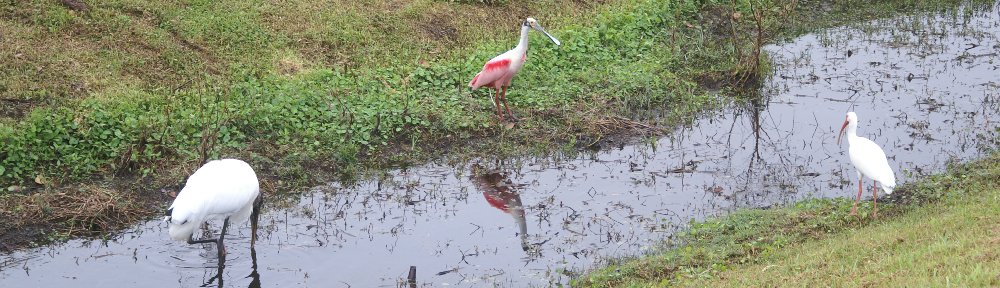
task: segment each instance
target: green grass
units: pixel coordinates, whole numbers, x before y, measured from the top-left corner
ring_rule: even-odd
[[[106,91],[139,90],[171,90],[189,81],[195,85],[223,86],[243,80],[242,75],[294,75],[318,68],[335,69],[368,69],[381,67],[412,66],[421,61],[435,61],[453,54],[462,54],[481,41],[511,43],[520,17],[491,6],[428,1],[213,1],[125,1],[91,1],[89,13],[72,11],[55,1],[4,1],[0,13],[0,34],[4,35],[5,48],[0,54],[6,63],[0,72],[5,76],[0,84],[5,92],[5,98],[28,99],[44,104]],[[511,3],[502,7],[544,19],[587,19],[573,15],[592,14],[603,6],[585,2],[546,1],[542,2]]]
[[[382,166],[378,162],[410,162],[399,154],[420,156],[422,151],[442,149],[440,143],[489,141],[502,156],[588,143],[629,129],[619,119],[643,120],[650,113],[664,126],[687,120],[720,101],[711,89],[747,75],[763,75],[767,66],[748,65],[754,57],[756,26],[750,10],[764,11],[764,40],[776,35],[784,24],[813,10],[771,1],[664,1],[642,0],[589,1],[333,1],[222,1],[156,2],[123,0],[90,3],[88,12],[73,11],[56,1],[8,1],[0,10],[0,34],[7,49],[0,50],[0,100],[3,110],[0,121],[0,187],[26,184],[41,176],[46,186],[124,178],[179,179],[203,158],[247,157],[256,166],[270,166],[293,172],[271,175],[296,178],[300,166],[325,166],[350,176],[360,166]],[[516,79],[508,99],[524,120],[513,130],[496,125],[485,90],[470,94],[464,86],[487,59],[513,46],[519,21],[527,14],[535,17],[566,44],[558,48],[534,33],[529,63]],[[309,159],[329,159],[311,165]]]
[[[811,8],[785,5],[784,1],[661,0],[559,1],[385,1],[88,1],[88,12],[74,11],[53,0],[0,0],[0,151],[0,194],[13,195],[0,201],[16,202],[25,188],[51,193],[86,184],[101,186],[122,199],[151,199],[159,187],[177,184],[204,159],[238,156],[256,167],[269,192],[283,192],[336,175],[350,179],[366,169],[410,164],[443,154],[498,157],[573,150],[605,137],[647,133],[632,127],[675,125],[730,99],[715,92],[740,78],[766,74],[766,62],[756,67],[756,24],[750,10],[765,11],[761,23],[763,40],[782,34],[783,25]],[[515,80],[507,98],[522,119],[514,129],[497,123],[485,91],[469,93],[465,86],[486,60],[514,46],[519,21],[526,16],[534,17],[565,44],[559,48],[533,33],[528,63]],[[0,233],[18,228],[1,222]]]
[[[740,265],[720,273],[712,279],[692,281],[683,284],[698,287],[823,286],[832,283],[845,286],[958,287],[983,287],[1000,285],[1000,253],[996,249],[1000,241],[1000,200],[1000,189],[995,182],[1000,173],[995,166],[991,174],[992,180],[983,179],[964,185],[952,192],[961,194],[913,210],[891,220],[837,234],[825,239],[785,248],[751,265]]]
[[[8,96],[35,105],[23,115],[0,123],[0,182],[19,185],[40,177],[58,185],[120,177],[182,178],[181,172],[203,158],[234,156],[250,159],[256,166],[296,166],[313,159],[324,159],[322,165],[349,173],[363,160],[399,157],[385,154],[419,154],[419,149],[441,149],[439,142],[497,138],[504,156],[525,151],[519,146],[556,147],[584,138],[598,138],[622,129],[607,119],[631,118],[636,112],[670,108],[664,120],[690,119],[692,112],[710,107],[715,97],[697,84],[700,77],[724,78],[743,69],[733,52],[752,48],[738,36],[724,42],[704,35],[706,27],[687,25],[701,21],[701,12],[748,9],[748,5],[713,9],[729,2],[624,0],[605,4],[565,1],[497,4],[503,8],[534,14],[566,45],[555,47],[535,34],[528,66],[520,73],[508,97],[524,120],[513,131],[495,123],[484,90],[470,95],[465,85],[487,59],[509,48],[515,41],[518,20],[487,4],[421,1],[354,3],[283,2],[279,4],[234,1],[168,2],[104,2],[93,4],[89,13],[71,11],[56,2],[42,1],[10,3],[2,10],[5,39],[12,39],[14,49],[4,50],[11,62],[1,73],[8,75],[0,87]]]
[[[780,1],[669,0],[559,1],[310,1],[92,1],[87,12],[73,11],[56,1],[6,1],[0,4],[0,33],[5,47],[0,55],[0,188],[46,179],[45,187],[121,178],[132,180],[146,177],[179,179],[202,159],[226,156],[248,158],[256,165],[297,172],[300,166],[329,166],[345,175],[371,163],[407,161],[397,154],[417,155],[445,148],[440,143],[488,141],[501,156],[589,143],[612,134],[630,132],[618,119],[648,120],[651,113],[663,126],[685,121],[720,101],[711,89],[748,75],[764,75],[767,65],[754,66],[756,24],[750,10],[763,11],[763,39],[835,21],[812,21],[817,11],[830,11],[845,19],[884,16],[904,8],[940,9],[956,2],[894,1],[871,10],[855,9],[860,0],[833,5],[805,1],[800,7]],[[495,123],[485,91],[469,94],[464,86],[484,61],[514,45],[517,23],[527,14],[535,17],[566,44],[557,48],[535,34],[528,65],[515,80],[508,99],[525,120],[512,130]],[[293,172],[270,176],[296,177]],[[309,159],[330,159],[311,165]]]
[[[1000,262],[995,261],[1000,255],[994,249],[1000,238],[999,220],[1000,200],[1000,151],[986,158],[952,168],[948,172],[903,186],[894,196],[896,204],[880,204],[879,218],[869,218],[871,202],[859,207],[860,218],[848,215],[853,201],[844,198],[807,200],[790,206],[764,210],[744,210],[719,218],[696,223],[672,241],[672,247],[663,251],[596,270],[575,280],[574,287],[657,287],[670,286],[721,287],[824,286],[833,283],[846,286],[903,286],[907,287],[974,286],[995,286],[1000,280]]]
[[[673,125],[721,102],[713,91],[700,84],[704,79],[725,83],[734,75],[759,73],[746,64],[754,46],[742,32],[731,38],[716,26],[734,11],[749,12],[747,3],[716,0],[694,1],[624,0],[602,1],[284,1],[189,1],[185,2],[91,1],[87,12],[69,10],[57,1],[0,2],[0,31],[5,49],[0,50],[0,192],[0,207],[26,207],[40,211],[0,211],[11,217],[58,211],[75,195],[81,186],[94,185],[129,203],[121,207],[149,207],[142,213],[128,213],[129,217],[116,217],[114,208],[104,219],[119,219],[90,232],[71,228],[71,223],[41,223],[42,219],[65,219],[54,215],[0,222],[0,237],[25,226],[39,225],[62,234],[99,234],[154,213],[164,200],[158,188],[179,184],[204,159],[235,157],[249,161],[257,170],[267,193],[282,193],[335,176],[348,180],[367,171],[448,155],[501,157],[574,150],[604,137],[635,134],[633,121],[648,121],[646,125]],[[512,128],[497,123],[485,91],[468,92],[466,84],[488,59],[514,46],[519,24],[524,16],[533,16],[565,44],[557,48],[535,32],[528,60],[507,96],[522,121]],[[750,21],[734,22],[735,32],[751,31]],[[777,7],[767,1],[757,5]]]

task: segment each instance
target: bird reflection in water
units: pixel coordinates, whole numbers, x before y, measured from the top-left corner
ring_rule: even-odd
[[[506,175],[495,170],[488,170],[477,163],[472,165],[470,179],[482,193],[489,205],[502,211],[512,216],[519,228],[519,236],[521,241],[522,249],[527,252],[531,251],[527,238],[527,229],[524,206],[517,190],[522,185],[515,185],[508,179]]]
[[[252,278],[247,288],[260,288],[261,286],[260,274],[258,272],[258,266],[255,245],[257,234],[259,219],[259,209],[255,209],[250,215],[251,229],[250,253],[251,259],[251,273],[243,278]],[[224,287],[224,280],[223,278],[226,258],[224,257],[219,259],[216,274],[203,283],[200,287],[211,287],[214,282],[218,279],[218,285],[214,287]],[[263,197],[258,197],[255,202],[256,207],[261,207],[263,201]]]
[[[216,274],[214,275],[199,287],[224,287],[224,280],[223,278],[225,266],[225,259],[221,259],[221,260],[217,268]],[[260,276],[258,272],[257,265],[257,258],[255,248],[251,245],[251,251],[252,269],[249,275],[244,278],[251,278],[250,285],[249,283],[248,288],[260,288],[261,286]],[[213,286],[217,279],[219,285]]]
[[[251,248],[252,271],[246,278],[251,278],[251,281],[247,288],[260,288],[261,286],[260,276],[257,269],[257,259],[255,250],[252,245]]]

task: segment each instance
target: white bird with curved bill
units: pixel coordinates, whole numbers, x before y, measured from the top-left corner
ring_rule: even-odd
[[[248,218],[252,218],[251,224],[252,228],[251,248],[255,241],[257,220],[262,199],[260,192],[258,179],[253,169],[246,162],[235,159],[222,159],[208,162],[198,169],[188,178],[186,183],[166,213],[165,221],[169,222],[169,234],[172,239],[191,244],[217,242],[219,259],[225,258],[224,236],[231,221],[240,223]],[[222,229],[217,239],[207,239],[193,240],[193,232],[206,221],[222,219],[223,223]]]
[[[841,137],[846,131],[849,148],[848,152],[850,160],[857,170],[858,180],[859,186],[856,201],[852,208],[851,215],[856,215],[857,204],[860,202],[863,186],[862,182],[863,178],[862,175],[873,180],[873,208],[872,217],[877,216],[877,188],[879,183],[883,190],[887,195],[892,193],[896,185],[896,180],[893,171],[889,165],[886,155],[882,148],[874,142],[866,138],[857,136],[858,118],[855,112],[848,112],[846,118],[838,135],[838,144],[839,146]]]

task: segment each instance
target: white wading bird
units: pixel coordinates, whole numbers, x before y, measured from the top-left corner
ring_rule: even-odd
[[[165,221],[169,222],[169,234],[172,239],[180,241],[186,241],[190,244],[215,242],[218,246],[218,253],[220,261],[225,258],[225,249],[223,240],[230,221],[240,223],[249,217],[253,218],[251,222],[252,229],[251,244],[252,248],[256,237],[256,226],[261,202],[261,198],[258,180],[254,171],[246,162],[235,159],[222,159],[208,162],[192,174],[166,213]],[[217,239],[206,239],[196,240],[192,239],[194,231],[205,222],[213,219],[224,219],[222,229]]]
[[[856,214],[857,205],[861,198],[863,186],[862,184],[863,176],[874,180],[873,183],[873,217],[877,215],[877,190],[876,181],[887,195],[892,193],[896,183],[894,173],[888,163],[886,155],[879,145],[868,139],[863,137],[857,136],[858,119],[856,113],[849,111],[838,136],[838,146],[846,128],[849,157],[851,162],[856,168],[859,181],[859,186],[858,193],[855,204],[852,208],[851,215]]]

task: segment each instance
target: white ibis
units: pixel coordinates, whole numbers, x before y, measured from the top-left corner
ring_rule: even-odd
[[[873,179],[873,217],[877,215],[877,190],[876,181],[887,195],[892,193],[896,183],[894,173],[889,164],[885,153],[878,144],[866,138],[857,135],[858,118],[855,112],[848,112],[846,118],[838,135],[838,145],[840,144],[840,140],[846,129],[847,139],[849,147],[848,151],[851,162],[856,168],[859,181],[859,187],[856,201],[852,208],[851,215],[856,214],[857,205],[862,194],[863,184],[862,185],[863,176]]]
[[[240,222],[252,216],[251,224],[253,233],[251,237],[251,248],[256,238],[256,219],[259,214],[261,199],[259,191],[259,183],[254,171],[246,162],[235,159],[225,159],[207,162],[188,178],[185,185],[167,211],[165,220],[169,222],[169,234],[172,239],[180,241],[186,241],[190,244],[215,242],[218,246],[218,251],[220,262],[225,256],[225,249],[223,240],[230,221]],[[196,229],[208,220],[224,219],[222,229],[217,239],[209,239],[193,240],[193,234]]]
[[[475,183],[477,188],[482,192],[485,198],[490,205],[512,216],[519,227],[519,234],[523,251],[529,251],[530,247],[527,238],[527,229],[524,206],[521,201],[521,197],[516,189],[514,184],[509,181],[506,176],[498,172],[492,171],[488,173],[479,174],[483,168],[477,164],[473,164],[470,179]]]
[[[491,99],[496,107],[498,117],[503,121],[503,112],[500,106],[501,102],[512,119],[516,119],[509,107],[505,98],[507,89],[510,85],[512,79],[523,66],[526,60],[526,55],[528,48],[528,32],[533,29],[546,35],[557,46],[562,44],[557,39],[545,31],[541,25],[533,18],[528,17],[521,25],[520,39],[516,47],[491,59],[483,66],[482,70],[472,79],[468,85],[474,90],[484,86],[495,89],[497,93],[491,93]]]

